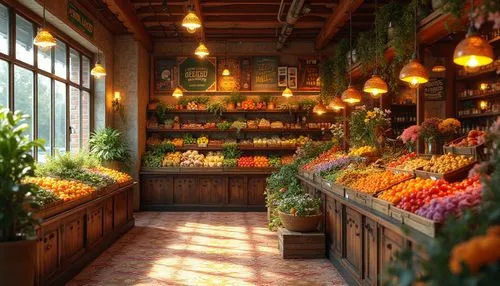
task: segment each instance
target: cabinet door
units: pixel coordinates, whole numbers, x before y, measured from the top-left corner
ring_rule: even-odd
[[[253,176],[248,178],[247,190],[248,192],[248,204],[251,205],[260,205],[264,206],[265,204],[265,196],[264,194],[266,186],[266,177],[260,176],[253,177],[255,176]]]
[[[199,182],[200,202],[201,204],[216,205],[221,205],[225,204],[226,198],[225,200],[226,195],[224,183],[222,177],[218,176],[212,177],[203,177],[199,178]]]
[[[173,176],[142,176],[142,180],[141,184],[142,188],[142,199],[143,203],[148,204],[173,204]]]
[[[62,223],[62,257],[65,263],[70,262],[74,260],[84,252],[84,238],[85,211],[81,211],[65,219]]]
[[[245,177],[241,176],[230,176],[228,179],[228,188],[229,204],[232,205],[246,205],[247,203],[247,194],[245,191]]]
[[[403,248],[404,244],[404,238],[400,235],[384,227],[385,228],[381,228],[381,234],[380,265],[380,269],[381,277],[385,271],[387,266],[394,260],[396,252],[400,252]]]
[[[362,215],[354,210],[350,208],[346,208],[346,243],[345,241],[346,249],[346,258],[348,266],[350,267],[354,275],[359,279],[360,279],[362,275],[361,270],[362,272]]]
[[[103,204],[104,205],[103,214],[104,215],[103,222],[103,228],[104,234],[105,236],[111,233],[112,233],[113,229],[114,216],[113,211],[113,197],[109,197],[111,198],[106,199]]]
[[[114,225],[115,229],[118,228],[126,223],[127,219],[127,195],[126,190],[114,195]]]
[[[38,276],[41,281],[46,281],[60,269],[60,253],[61,231],[59,223],[54,223],[42,227],[40,231],[41,234],[38,242],[39,255],[38,253],[40,264],[38,271],[40,272]]]
[[[326,235],[328,254],[332,251],[333,252],[335,248],[335,200],[328,196],[326,196],[326,204],[325,211],[326,221],[326,225],[325,229]]]
[[[100,204],[98,205],[87,209],[87,225],[86,223],[87,229],[87,247],[91,247],[102,238],[104,231],[103,215],[104,209],[104,204]]]
[[[131,220],[133,218],[134,204],[134,190],[133,188],[129,188],[126,192],[127,192],[127,220]]]
[[[194,177],[175,177],[174,180],[174,204],[199,204],[200,200],[199,188],[197,187],[196,178]]]
[[[363,269],[364,275],[363,273],[364,284],[377,286],[378,266],[378,257],[377,253],[378,245],[378,231],[376,222],[369,218],[365,218],[364,227],[364,236],[363,240],[364,246]]]
[[[335,201],[334,209],[335,207],[334,216],[334,250],[336,254],[340,257],[343,257],[344,242],[344,238],[343,233],[344,233],[343,210],[343,206],[339,201]]]

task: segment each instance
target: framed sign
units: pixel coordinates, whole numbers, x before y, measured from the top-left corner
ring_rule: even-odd
[[[287,87],[288,76],[287,73],[287,67],[285,66],[282,66],[278,67],[278,87]]]
[[[251,82],[253,90],[278,90],[278,77],[277,73],[278,67],[278,61],[277,57],[269,56],[265,56],[261,57],[254,57],[252,61],[252,82]]]
[[[177,58],[179,70],[179,87],[186,91],[216,91],[216,67],[217,65],[215,57],[209,57],[202,60],[197,58],[189,57],[181,57]]]
[[[320,80],[319,59],[299,59],[299,63],[298,72],[299,72],[298,79],[298,83],[299,89],[304,90],[320,90]]]
[[[67,9],[68,14],[68,18],[71,23],[79,30],[92,39],[94,36],[94,24],[92,20],[72,1],[69,1],[68,4],[68,11]]]
[[[217,81],[218,91],[236,91],[240,90],[240,64],[239,59],[235,58],[223,58],[218,60],[217,68],[218,68],[217,74],[218,78]],[[226,67],[230,72],[230,76],[223,76],[222,73]]]
[[[430,78],[430,80],[425,84],[423,88],[424,90],[424,98],[426,101],[443,100],[445,99],[445,91],[446,93],[445,84],[445,78]]]
[[[171,91],[176,88],[177,79],[178,73],[177,75],[176,59],[172,58],[156,58],[154,61],[154,86],[155,92]]]
[[[251,90],[251,63],[250,59],[246,58],[240,60],[240,90],[247,91]]]
[[[297,80],[298,82],[297,73],[297,67],[289,67],[288,70],[288,87],[292,89],[297,89]]]

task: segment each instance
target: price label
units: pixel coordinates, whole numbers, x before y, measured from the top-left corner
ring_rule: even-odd
[[[437,178],[433,176],[429,177],[433,180],[437,180]]]

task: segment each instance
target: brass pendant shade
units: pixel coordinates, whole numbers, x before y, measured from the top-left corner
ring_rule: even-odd
[[[339,110],[345,109],[345,104],[339,97],[335,97],[330,103],[328,106],[331,109],[335,111],[341,111]]]
[[[230,76],[231,74],[228,68],[226,66],[222,72],[222,76]]]
[[[428,82],[429,76],[426,69],[417,59],[413,58],[410,62],[403,67],[399,75],[399,79],[408,83],[412,88],[416,88],[420,84]]]
[[[187,15],[184,18],[181,24],[182,26],[186,28],[189,33],[193,33],[196,32],[197,29],[201,27],[201,22],[200,20],[194,12],[190,11],[189,11]]]
[[[97,78],[103,77],[106,76],[106,71],[104,67],[100,64],[98,63],[97,62],[91,71],[91,75]]]
[[[287,88],[282,92],[282,96],[288,98],[293,96],[293,91],[292,93],[291,89]]]
[[[313,112],[319,115],[321,115],[327,112],[327,110],[325,106],[324,106],[322,102],[318,102],[313,108]]]
[[[178,87],[176,87],[172,94],[172,96],[178,98],[183,96],[183,91]]]
[[[197,57],[203,58],[209,55],[209,51],[207,47],[206,47],[204,43],[200,42],[198,46],[195,51],[195,55],[199,56]]]
[[[33,41],[33,44],[40,47],[41,48],[49,48],[56,45],[56,40],[49,31],[45,28],[40,28],[36,36]]]
[[[465,39],[460,42],[455,48],[454,53],[453,61],[458,65],[469,67],[478,67],[487,65],[493,62],[494,56],[493,48],[488,42],[473,31],[472,27]]]
[[[362,96],[361,92],[351,85],[349,85],[347,89],[342,93],[341,98],[343,102],[346,102],[350,104],[358,103],[361,101],[362,97]]]
[[[443,62],[443,61],[438,59],[435,63],[431,70],[432,70],[432,72],[438,73],[446,71],[446,68]]]
[[[363,89],[363,91],[372,94],[373,97],[377,97],[380,95],[388,92],[388,88],[387,84],[382,78],[377,75],[374,74],[370,79],[365,82]]]

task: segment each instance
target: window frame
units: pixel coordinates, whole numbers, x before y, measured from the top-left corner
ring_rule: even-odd
[[[40,74],[51,79],[51,155],[55,155],[55,80],[65,84],[66,92],[66,152],[72,151],[70,149],[71,130],[70,127],[70,104],[69,97],[70,86],[79,89],[79,102],[81,102],[82,96],[82,91],[88,92],[90,97],[89,110],[89,132],[94,131],[94,78],[90,75],[90,83],[88,88],[83,85],[83,68],[82,61],[85,56],[90,62],[90,70],[95,60],[95,54],[90,51],[48,23],[51,32],[57,39],[65,44],[66,60],[66,79],[60,77],[55,74],[55,47],[51,47],[51,71],[49,72],[38,67],[38,47],[33,44],[33,65],[24,62],[16,58],[16,16],[20,16],[27,21],[33,24],[34,36],[42,25],[43,19],[32,11],[19,4],[14,4],[10,5],[1,0],[0,4],[7,8],[9,20],[8,54],[0,53],[0,59],[6,61],[8,65],[8,108],[14,110],[14,73],[15,65],[33,72],[33,116],[31,119],[33,138],[38,138],[38,78]],[[80,75],[77,83],[70,81],[70,49],[78,52],[80,64],[79,71]],[[79,130],[79,143],[80,149],[85,148],[82,145],[82,107],[80,103]],[[38,150],[33,150],[34,158],[38,161]]]

